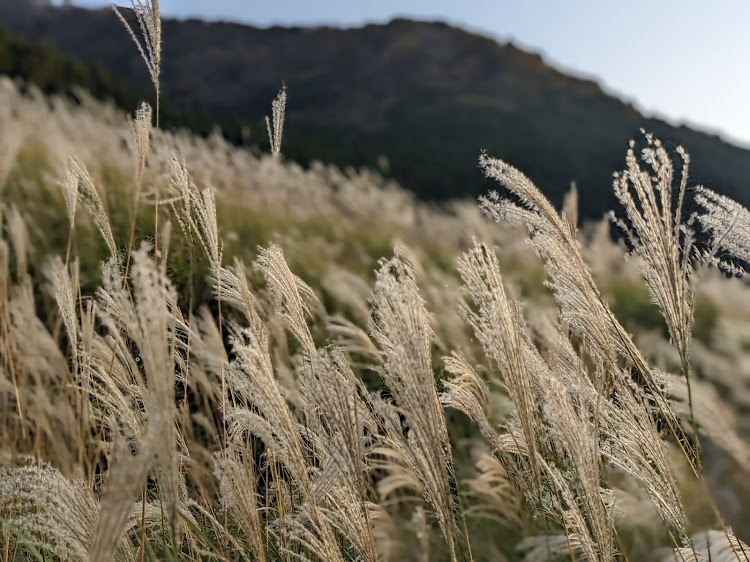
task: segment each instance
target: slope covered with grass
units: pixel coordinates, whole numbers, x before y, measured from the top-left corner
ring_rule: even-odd
[[[315,164],[306,170],[278,155],[255,155],[216,136],[206,139],[154,129],[151,107],[143,105],[133,117],[83,96],[79,104],[1,79],[0,94],[0,550],[3,560],[549,560],[748,560],[748,503],[750,376],[750,288],[716,270],[737,273],[748,260],[748,210],[708,190],[690,188],[687,154],[671,155],[650,135],[628,149],[614,184],[618,227],[626,233],[632,253],[612,242],[607,223],[578,226],[576,193],[570,193],[560,214],[521,171],[484,153],[478,165],[502,192],[438,209],[417,201],[406,190],[374,174]],[[279,100],[270,125],[275,138],[283,123]],[[685,199],[701,212],[691,217],[681,214]]]

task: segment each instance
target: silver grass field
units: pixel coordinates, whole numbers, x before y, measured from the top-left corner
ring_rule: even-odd
[[[80,94],[81,104],[0,79],[0,560],[392,561],[585,560],[750,561],[750,358],[750,290],[741,275],[750,261],[750,211],[689,179],[690,156],[681,148],[672,151],[647,133],[624,147],[623,169],[614,172],[613,188],[621,206],[600,223],[579,225],[574,187],[559,212],[522,172],[488,154],[478,154],[480,167],[498,188],[478,202],[461,201],[438,208],[417,201],[402,188],[369,171],[341,170],[318,162],[307,170],[283,159],[283,127],[287,90],[282,86],[267,118],[270,154],[234,148],[217,135],[204,139],[158,129],[158,109],[144,105],[131,117]],[[118,12],[148,66],[158,97],[162,39],[158,2],[133,0],[134,18]]]

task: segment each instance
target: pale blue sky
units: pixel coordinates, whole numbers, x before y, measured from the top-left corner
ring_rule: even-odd
[[[705,130],[722,133],[727,138],[750,147],[750,3],[745,0],[717,0],[713,2],[690,0],[571,0],[567,1],[545,0],[381,0],[377,1],[339,0],[276,0],[260,2],[244,0],[159,0],[164,16],[242,21],[256,26],[329,24],[349,27],[368,22],[386,22],[397,14],[422,19],[440,19],[492,36],[501,41],[513,40],[518,45],[542,54],[547,62],[575,74],[598,79],[606,90],[632,102],[646,113],[659,115],[674,123],[686,122]],[[102,6],[110,3],[99,0],[74,0],[75,5]],[[129,0],[118,0],[118,4],[129,5]]]

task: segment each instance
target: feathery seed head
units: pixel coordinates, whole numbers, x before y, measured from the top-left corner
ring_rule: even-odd
[[[140,40],[130,24],[113,3],[112,8],[117,16],[123,24],[135,43],[146,65],[158,96],[160,89],[161,49],[162,34],[161,17],[158,0],[131,0],[131,5],[142,35],[142,40]]]
[[[272,121],[266,116],[266,121],[269,139],[271,146],[271,152],[274,157],[278,157],[280,153],[283,129],[285,109],[287,97],[285,84],[283,86],[272,103]]]

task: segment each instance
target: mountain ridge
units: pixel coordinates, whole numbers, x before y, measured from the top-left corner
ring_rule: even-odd
[[[643,128],[661,137],[668,146],[684,145],[692,157],[694,181],[707,184],[747,205],[750,201],[743,179],[750,176],[750,152],[717,136],[644,116],[633,104],[608,94],[596,81],[569,75],[544,60],[543,56],[443,22],[423,22],[398,17],[385,24],[370,23],[358,28],[314,27],[280,27],[258,28],[236,23],[165,19],[163,23],[163,91],[180,108],[200,104],[212,119],[224,123],[225,135],[240,143],[249,129],[251,144],[266,143],[262,120],[282,82],[286,83],[289,96],[283,153],[305,165],[316,159],[338,164],[380,168],[425,199],[435,200],[483,194],[489,186],[475,166],[481,148],[521,169],[557,204],[574,180],[581,191],[581,216],[596,218],[615,205],[611,195],[611,172],[623,168],[626,145]],[[145,66],[127,34],[110,10],[72,8],[18,9],[19,4],[0,0],[0,14],[5,27],[34,41],[44,40],[90,64],[100,63],[125,83],[142,90],[150,86]]]

